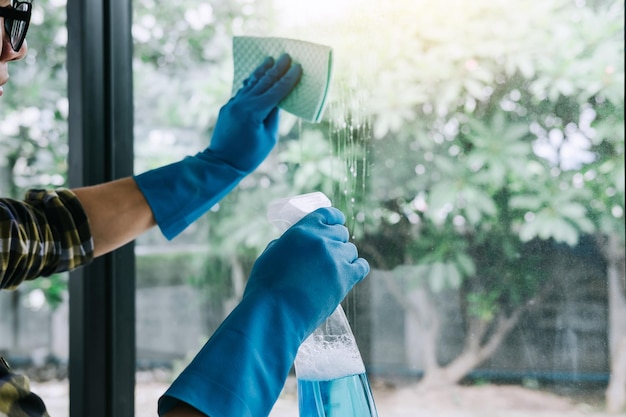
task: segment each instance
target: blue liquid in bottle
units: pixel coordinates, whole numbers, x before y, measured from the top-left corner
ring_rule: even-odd
[[[299,417],[378,417],[367,376],[363,373],[327,381],[318,381],[298,379]]]

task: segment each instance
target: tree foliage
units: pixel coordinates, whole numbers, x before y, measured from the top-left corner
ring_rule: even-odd
[[[382,2],[360,2],[358,8],[305,33],[316,33],[336,47],[338,69],[334,104],[329,107],[328,124],[317,127],[335,146],[342,141],[337,134],[345,124],[359,132],[349,148],[367,156],[360,185],[345,187],[354,156],[347,157],[334,197],[345,203],[341,190],[348,188],[363,202],[346,208],[362,221],[358,244],[372,258],[375,267],[401,270],[411,288],[425,287],[432,293],[457,288],[466,296],[467,338],[479,333],[478,341],[468,340],[467,346],[476,348],[472,364],[450,378],[455,381],[481,362],[512,328],[531,301],[537,301],[548,282],[544,267],[550,256],[550,244],[577,245],[583,235],[616,235],[624,246],[624,105],[623,4],[606,0],[592,3],[556,1],[539,2],[447,1],[430,4],[406,1]],[[468,363],[462,354],[457,363]],[[370,128],[358,131],[363,123]]]

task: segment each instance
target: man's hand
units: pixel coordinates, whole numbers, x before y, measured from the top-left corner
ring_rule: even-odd
[[[302,73],[302,69],[299,64],[291,65],[291,58],[284,53],[275,63],[272,58],[268,58],[254,71],[234,97],[221,108],[210,145],[208,150],[234,168],[246,173],[250,173],[266,158],[277,142],[278,138],[278,105],[291,91],[298,82]]]
[[[333,312],[353,286],[365,277],[369,271],[369,265],[365,259],[359,258],[356,246],[349,241],[349,230],[344,226],[345,217],[341,210],[331,207],[317,209],[289,228],[280,238],[270,243],[254,264],[241,302],[255,302],[255,299],[272,298],[276,306],[289,317],[297,333],[303,340]]]

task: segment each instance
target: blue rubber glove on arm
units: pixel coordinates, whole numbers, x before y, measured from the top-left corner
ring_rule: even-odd
[[[302,72],[300,65],[291,65],[291,58],[285,54],[275,61],[270,57],[257,68],[245,82],[243,87],[221,108],[209,147],[204,151],[175,163],[135,176],[135,180],[146,199],[162,232],[167,239],[172,239],[219,201],[266,158],[278,141],[279,110],[277,106],[291,91],[298,82]]]
[[[163,416],[180,401],[184,402],[210,417],[263,417],[269,414],[283,387],[300,345],[336,308],[353,286],[367,275],[369,268],[368,262],[359,257],[356,247],[348,241],[349,233],[343,225],[346,217],[336,208],[321,208],[306,216],[269,245],[254,265],[241,302],[226,319],[159,401],[159,415]]]

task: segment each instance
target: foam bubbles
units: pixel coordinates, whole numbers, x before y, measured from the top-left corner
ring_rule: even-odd
[[[296,373],[298,379],[308,380],[325,381],[365,373],[365,367],[357,346],[352,335],[350,334],[329,338],[328,335],[324,335],[319,332],[314,332],[301,346],[295,361]]]

